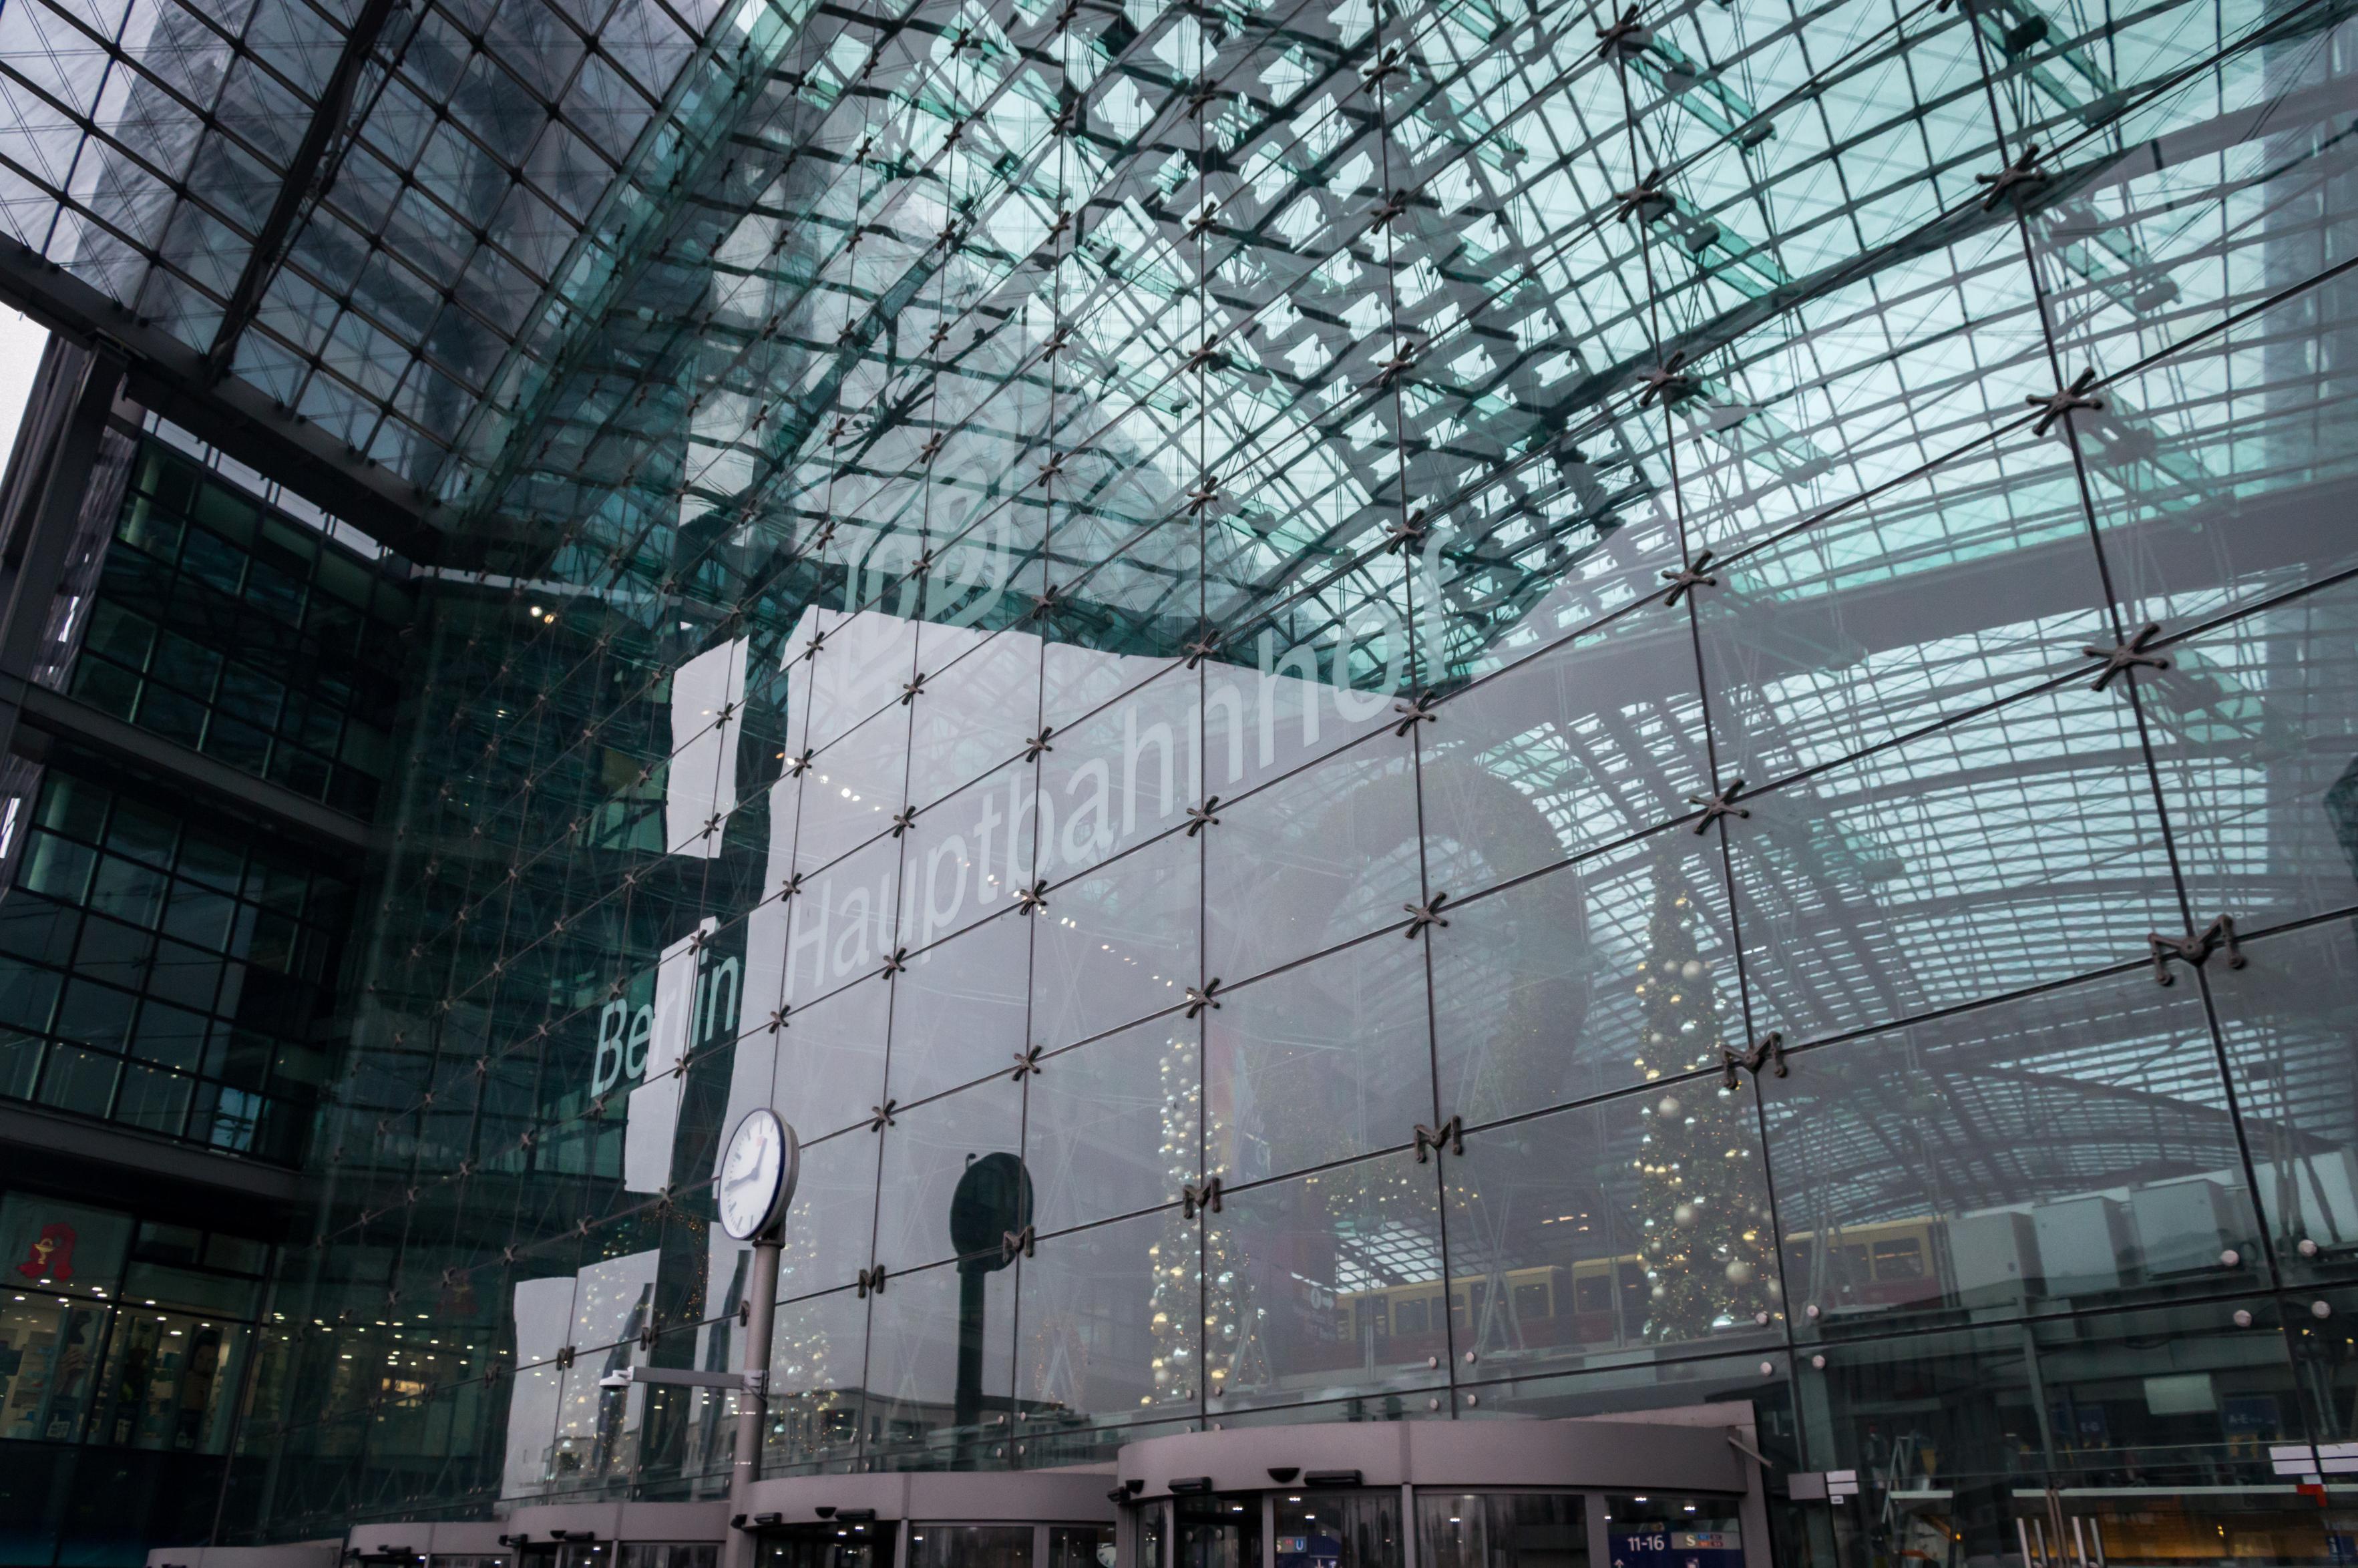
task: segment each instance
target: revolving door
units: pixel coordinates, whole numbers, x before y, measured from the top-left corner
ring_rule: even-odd
[[[1123,1449],[1120,1464],[1121,1568],[1754,1568],[1766,1563],[1765,1513],[1758,1475],[1724,1428],[1575,1422],[1507,1422],[1278,1428],[1153,1439]]]

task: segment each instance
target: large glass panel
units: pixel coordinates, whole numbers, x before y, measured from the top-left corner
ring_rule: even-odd
[[[1734,804],[1745,814],[1725,816],[1755,1027],[1795,1042],[1959,1004],[2147,953],[2147,934],[2180,926],[2175,891],[2131,703],[2116,680],[2099,692],[2078,681],[2040,692]]]
[[[1009,1437],[1010,1390],[1017,1293],[1015,1271],[995,1255],[892,1275],[885,1291],[872,1297],[867,1384],[871,1429],[867,1453],[908,1462],[920,1454],[933,1464],[965,1468],[1004,1465]]]
[[[1409,917],[1407,907],[1422,903],[1414,758],[1406,741],[1382,734],[1219,809],[1219,824],[1206,830],[1206,970],[1229,983]]]
[[[2106,1560],[2168,1561],[2243,1549],[2277,1553],[2267,1541],[2296,1498],[2273,1473],[2269,1444],[2293,1435],[2302,1400],[2273,1305],[2264,1297],[1867,1341],[1830,1348],[1794,1371],[1804,1442],[1812,1454],[1881,1455],[1876,1484],[1881,1505],[1864,1520],[1871,1550],[1909,1550],[1902,1543],[1953,1541],[1963,1556],[2031,1553],[2059,1559],[2078,1519],[2092,1559],[2099,1534]],[[2189,1366],[2177,1348],[2197,1337],[2212,1350],[2201,1367]],[[2279,1561],[2310,1560],[2297,1548]]]
[[[873,867],[897,864],[898,838],[891,835],[894,816],[903,809],[906,710],[895,707],[812,760],[806,773],[797,826],[795,869],[812,873],[815,884],[847,875],[847,868],[857,868],[866,883],[879,880]],[[890,885],[884,887],[884,908],[871,914],[886,933],[894,929]]]
[[[912,805],[927,806],[1021,752],[1035,730],[1041,641],[1022,630],[983,638],[971,631],[952,640],[929,625],[926,657],[936,667],[927,671],[922,691],[912,703],[915,729],[910,741],[908,799]]]
[[[2275,603],[2169,647],[2164,668],[2137,670],[2137,687],[2155,749],[2182,873],[2199,925],[2225,914],[2246,931],[2358,904],[2358,586],[2344,582]]]
[[[2266,1273],[2239,1140],[2199,994],[2191,985],[2159,986],[2144,968],[1794,1054],[1784,1076],[1761,1078],[1789,1305],[1801,1336],[1883,1332],[1901,1323],[1993,1317],[2263,1283]]]
[[[1200,840],[1176,831],[1049,890],[1046,905],[1033,918],[1038,932],[1033,954],[1032,1027],[1034,1042],[1051,1050],[1186,1003],[1188,989],[1201,984],[1197,957],[1201,946]]]
[[[1230,1194],[1204,1221],[1204,1369],[1212,1413],[1446,1385],[1451,1303],[1444,1303],[1444,1259],[1436,1175],[1430,1164],[1403,1152],[1368,1159]],[[1397,1327],[1402,1306],[1422,1310],[1421,1326],[1405,1332]],[[1379,1334],[1374,1320],[1376,1307],[1389,1308],[1393,1330]]]
[[[1034,1184],[1035,1221],[1044,1232],[1161,1206],[1198,1180],[1201,1075],[1197,1025],[1174,1013],[1042,1058],[1029,1081],[1025,1114],[1025,1162]]]
[[[876,1260],[897,1271],[948,1258],[986,1253],[998,1262],[1004,1236],[1032,1224],[1033,1182],[1022,1162],[1023,1088],[1009,1076],[1001,1076],[914,1108],[892,1108],[883,1128]]]
[[[2071,416],[2118,591],[2131,622],[2174,624],[2337,569],[2351,557],[2325,523],[2348,488],[2349,449],[2337,416],[2354,300],[2339,264],[2350,249],[2353,169],[2340,104],[2352,68],[2353,34],[2345,20],[2320,18],[2319,30],[2213,59],[2197,53],[2260,24],[2265,10],[2241,10],[2205,19],[2173,5],[2136,27],[2151,38],[2077,43],[2066,54],[2091,62],[2108,51],[2187,58],[2165,92],[2128,109],[2100,138],[2115,152],[2098,178],[2036,206],[2028,223],[2065,376],[2097,372],[2102,406]],[[2142,162],[2118,154],[2131,146],[2152,149]]]
[[[1406,1561],[1400,1519],[1401,1503],[1397,1493],[1353,1491],[1271,1495],[1273,1551],[1279,1568],[1314,1568],[1320,1564],[1334,1564],[1336,1568],[1395,1568]]]
[[[1708,773],[1689,625],[1683,614],[1652,609],[1614,621],[1598,632],[1521,662],[1449,698],[1426,734],[1421,769],[1428,873],[1434,887],[1458,898],[1689,814],[1688,797],[1704,790]]]
[[[880,1142],[862,1126],[801,1146],[796,1190],[782,1221],[779,1273],[779,1299],[787,1300],[839,1288],[870,1264]],[[732,1312],[747,1297],[752,1260],[751,1247],[733,1242],[711,1247],[704,1293],[714,1315]]]
[[[909,1103],[1005,1070],[1027,1049],[1026,994],[1033,933],[1042,923],[1012,909],[946,942],[914,954],[894,979],[888,1092],[899,1102]]]
[[[172,1452],[221,1453],[227,1449],[238,1386],[244,1376],[249,1330],[245,1325],[127,1303],[118,1310],[101,1385],[106,1392],[94,1408],[85,1440],[103,1444]],[[414,1398],[425,1390],[423,1357],[394,1356],[391,1379],[398,1392]]]
[[[1635,421],[1650,467],[1672,468],[1689,553],[1710,549],[1717,564],[1736,568],[1753,546],[1775,551],[1790,529],[1807,535],[1877,510],[1881,492],[1901,497],[1870,547],[1853,531],[1850,549],[1787,557],[1804,581],[1814,567],[1837,565],[1855,585],[1898,579],[2001,552],[2011,539],[2061,532],[2072,500],[2069,450],[2061,440],[2013,444],[2002,463],[1974,454],[1933,481],[1947,503],[1935,518],[1905,497],[1914,474],[1981,447],[1994,431],[2022,419],[2023,397],[2052,391],[2048,348],[2019,234],[2007,222],[1970,215],[1926,232],[1934,244],[1899,246],[1866,277],[1834,265],[1813,277],[1790,309],[1758,321],[1738,305],[1721,318],[1742,334],[1699,362],[1695,395],[1669,401],[1667,414]],[[1905,193],[1913,201],[1943,186],[1951,203],[1967,176],[1954,168]],[[1721,589],[1744,592],[1741,571],[1698,586],[1699,604]],[[1851,7],[1818,13],[1822,25],[1859,25],[1865,13]],[[1721,205],[1708,222],[1734,230],[1748,217],[1734,203]],[[1819,631],[1803,613],[1791,647],[1809,649]],[[1829,227],[1846,222],[1834,207],[1823,213]],[[1753,591],[1793,579],[1779,571]],[[1789,155],[1800,149],[1780,136],[1775,145]]]
[[[848,1457],[859,1452],[869,1386],[866,1372],[871,1303],[854,1289],[842,1289],[831,1294],[781,1305],[773,1324],[763,1460],[764,1470]],[[704,1411],[700,1440],[715,1468],[733,1451],[734,1423],[725,1418],[725,1408],[717,1400]]]
[[[2277,1269],[2288,1280],[2347,1279],[2358,1249],[2358,1108],[2345,1067],[2347,1044],[2358,1008],[2358,934],[2346,920],[2336,920],[2254,941],[2241,948],[2241,968],[2216,955],[2202,969],[2214,1005],[2245,1144]]]
[[[1476,1125],[1712,1065],[1742,1044],[1743,1021],[1720,857],[1711,841],[1682,827],[1660,833],[1445,910],[1446,924],[1430,928],[1437,1084],[1442,1112]]]
[[[1438,1568],[1585,1568],[1589,1557],[1585,1498],[1574,1494],[1431,1493],[1420,1490],[1416,1498],[1417,1562]],[[1611,1548],[1625,1563],[1647,1543],[1633,1549],[1617,1538]],[[1615,1526],[1616,1536],[1628,1533]]]
[[[1055,882],[1075,877],[1109,857],[1185,821],[1184,815],[1206,793],[1198,780],[1208,770],[1200,744],[1200,687],[1193,673],[1175,667],[1096,711],[1059,727],[1041,759],[1037,872]],[[1212,758],[1208,769],[1217,778],[1220,759]]]
[[[805,1136],[814,1138],[869,1120],[884,1098],[887,1035],[892,988],[882,979],[859,979],[812,1003],[794,1005],[786,1022],[773,1035],[765,1031],[748,1036],[748,1044],[775,1056],[768,1101]]]
[[[1033,863],[1037,764],[1019,759],[1002,764],[967,787],[917,813],[903,835],[908,884],[898,924],[900,944],[919,950],[1011,907],[1038,879]]]
[[[1076,1422],[1107,1429],[1200,1409],[1199,1347],[1201,1239],[1195,1220],[1173,1208],[1039,1239],[1035,1251],[1020,1264],[1021,1325],[1016,1363],[1016,1409],[1022,1429],[1039,1440],[1071,1432]]]
[[[1223,990],[1203,1015],[1205,1170],[1233,1186],[1412,1142],[1417,1126],[1432,1121],[1431,1062],[1422,954],[1419,944],[1388,936],[1362,942],[1240,988]]]
[[[1651,1359],[1724,1348],[1731,1343],[1774,1344],[1785,1305],[1752,1092],[1740,1075],[1734,1089],[1717,1076],[1681,1078],[1645,1091],[1468,1135],[1464,1153],[1443,1156],[1449,1224],[1449,1346],[1484,1378],[1619,1352],[1616,1358]],[[1359,1337],[1373,1342],[1388,1307],[1394,1343],[1438,1346],[1443,1327],[1437,1292],[1383,1290],[1356,1303]]]
[[[1709,679],[1718,771],[1756,789],[1802,770],[1816,768],[2015,692],[2085,661],[2083,647],[2110,644],[2098,559],[2089,539],[2067,456],[2055,442],[2016,442],[1943,465],[1823,521],[1766,542],[1727,564],[1719,585],[1696,590],[1696,627]]]
[[[1033,1530],[1030,1525],[998,1526],[912,1523],[907,1530],[910,1568],[1032,1568]]]
[[[108,1308],[27,1292],[23,1298],[0,1304],[0,1331],[14,1366],[4,1403],[0,1403],[0,1436],[17,1440],[72,1442],[80,1439],[87,1411],[102,1384],[101,1352],[113,1315]]]
[[[2172,630],[2348,568],[2353,557],[2330,524],[2351,490],[2352,449],[2337,411],[2349,338],[2358,308],[2346,276],[2290,290],[2165,353],[2133,359],[2118,339],[2089,356],[2108,377],[2094,392],[2104,407],[2073,415],[2113,591],[2129,630],[2152,622]],[[2082,374],[2082,362],[2072,361],[2065,373]]]

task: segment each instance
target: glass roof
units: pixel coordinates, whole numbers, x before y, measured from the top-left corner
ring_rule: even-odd
[[[674,583],[715,604],[795,557],[898,572],[951,538],[1044,537],[1046,500],[1011,483],[1053,463],[1065,505],[1052,556],[1086,565],[1137,624],[1195,621],[1193,559],[1162,519],[1214,515],[1212,594],[1405,600],[1406,556],[1378,548],[1406,514],[1446,520],[1466,652],[1512,628],[1567,568],[1673,484],[1705,536],[1739,500],[1749,534],[1918,470],[2052,386],[2018,234],[1992,174],[2044,140],[2037,215],[2091,325],[2132,333],[2191,302],[2148,285],[2158,251],[2284,234],[2198,189],[2266,145],[2252,125],[2189,149],[2190,201],[2133,224],[2106,222],[2124,150],[2239,105],[2266,86],[2248,40],[2265,25],[2297,51],[2309,7],[2071,6],[1685,4],[1627,20],[1566,4],[1165,5],[1134,3],[884,5],[462,3],[85,5],[16,0],[0,14],[6,221],[26,244],[427,494],[477,565]],[[2068,496],[2015,483],[1849,568],[1849,580],[2038,536],[2073,527]],[[1616,396],[1649,365],[1683,354],[1676,395],[1648,406]],[[2213,490],[2233,482],[2178,456],[2142,480]],[[955,524],[919,514],[962,488],[973,501]]]

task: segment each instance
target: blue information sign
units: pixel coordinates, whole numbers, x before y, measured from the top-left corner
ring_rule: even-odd
[[[1280,1535],[1274,1539],[1276,1568],[1339,1568],[1342,1554],[1339,1538],[1322,1534]]]

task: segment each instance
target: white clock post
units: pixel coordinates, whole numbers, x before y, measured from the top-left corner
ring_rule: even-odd
[[[723,1151],[716,1178],[716,1211],[722,1228],[733,1239],[752,1242],[753,1257],[745,1303],[746,1320],[739,1421],[730,1491],[733,1512],[742,1514],[751,1485],[758,1478],[784,1218],[798,1179],[799,1146],[792,1128],[768,1108],[757,1108],[741,1119]],[[751,1568],[757,1538],[742,1530],[730,1533],[729,1568]]]

